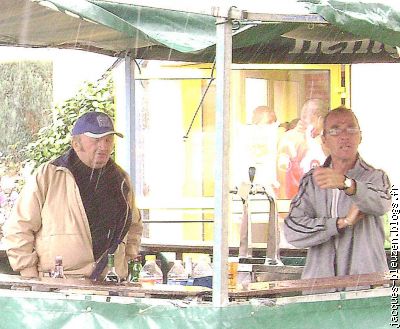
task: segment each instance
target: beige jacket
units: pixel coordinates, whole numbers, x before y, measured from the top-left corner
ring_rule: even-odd
[[[9,218],[4,225],[4,232],[3,243],[5,244],[10,264],[15,271],[19,271],[22,276],[34,277],[50,271],[54,268],[55,256],[59,255],[63,257],[64,272],[67,277],[73,275],[89,277],[94,268],[94,258],[92,250],[92,243],[88,220],[84,208],[80,195],[79,189],[71,172],[66,168],[47,163],[41,165],[24,187]],[[134,197],[132,191],[132,224],[130,229],[115,253],[115,263],[117,272],[121,278],[127,277],[127,261],[138,254],[141,236],[143,229],[139,211],[134,204]]]

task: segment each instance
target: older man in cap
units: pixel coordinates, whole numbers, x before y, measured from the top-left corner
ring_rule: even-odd
[[[97,280],[103,277],[108,253],[115,253],[115,265],[117,273],[123,278],[127,276],[127,262],[138,254],[142,228],[140,214],[134,203],[134,196],[128,175],[110,158],[114,145],[114,135],[124,137],[114,130],[113,121],[103,112],[88,112],[77,119],[72,131],[72,147],[63,155],[40,166],[24,187],[10,217],[5,226],[3,239],[11,267],[23,276],[32,277],[47,276],[54,269],[55,256],[62,256],[65,277],[86,277]]]

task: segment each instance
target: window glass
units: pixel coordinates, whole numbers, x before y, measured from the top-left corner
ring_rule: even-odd
[[[137,147],[138,206],[144,210],[144,218],[147,222],[145,236],[155,241],[169,243],[213,240],[213,230],[215,135],[215,82],[212,77],[210,68],[179,66],[163,68],[161,64],[156,76],[151,70],[142,69],[136,81],[136,109],[139,113],[137,123]],[[296,192],[300,175],[324,160],[325,155],[320,143],[321,117],[328,109],[330,102],[330,70],[264,70],[234,69],[231,80],[231,115],[232,125],[230,154],[231,158],[231,175],[232,189],[249,181],[248,170],[250,166],[257,168],[254,183],[265,187],[269,194],[280,200],[290,200]],[[265,242],[269,207],[265,198],[261,196],[254,202],[253,227],[253,242]],[[232,194],[232,216],[230,220],[230,243],[239,244],[239,230],[242,213],[242,203],[237,195]],[[311,105],[304,109],[303,104],[312,99]]]

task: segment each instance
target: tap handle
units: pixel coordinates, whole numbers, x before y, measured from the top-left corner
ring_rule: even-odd
[[[231,190],[228,192],[232,194],[237,194],[238,192],[238,187],[236,186]]]
[[[256,170],[256,168],[254,167],[249,167],[249,177],[251,184],[253,183]]]

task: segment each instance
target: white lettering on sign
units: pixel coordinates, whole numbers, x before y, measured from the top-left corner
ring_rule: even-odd
[[[353,41],[343,41],[339,42],[331,41],[312,41],[301,39],[295,39],[294,47],[289,51],[289,54],[317,54],[319,53],[328,55],[337,54],[364,54],[371,53],[373,54],[386,53],[393,58],[399,59],[400,57],[396,49],[396,48],[391,46],[382,44],[381,42],[369,40],[368,39]]]

